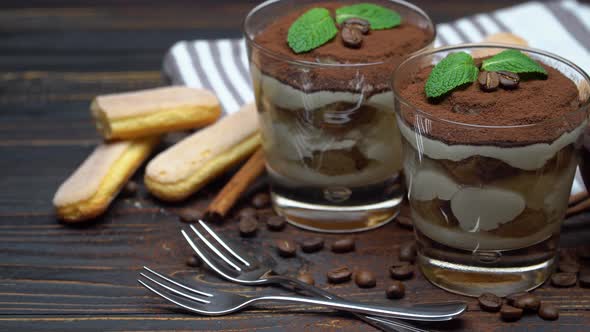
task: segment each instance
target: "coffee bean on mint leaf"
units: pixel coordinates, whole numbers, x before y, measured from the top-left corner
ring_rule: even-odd
[[[514,89],[518,87],[520,80],[520,78],[518,74],[507,71],[498,71],[497,74],[499,78],[499,82],[501,86],[505,89]]]
[[[494,294],[490,293],[482,293],[478,298],[479,305],[483,310],[491,312],[495,312],[499,311],[502,306],[503,302],[501,298],[498,296]]]
[[[343,27],[348,27],[359,30],[361,33],[366,35],[370,30],[370,22],[360,18],[350,18],[345,20],[342,24]]]
[[[352,273],[348,267],[344,266],[342,267],[336,268],[327,272],[327,278],[330,283],[336,284],[345,282],[350,280],[352,275]]]
[[[354,280],[358,287],[363,288],[371,288],[376,286],[376,278],[372,272],[365,270],[360,270],[355,273]]]
[[[482,91],[489,92],[497,90],[500,84],[500,78],[497,72],[483,71],[479,73],[478,80],[479,85]]]
[[[346,47],[353,48],[360,48],[361,45],[363,40],[362,33],[360,30],[347,26],[343,26],[342,30],[341,31],[341,36],[343,43]]]
[[[405,295],[405,287],[403,283],[399,281],[395,280],[387,287],[386,292],[386,297],[390,299],[400,299],[404,297]]]
[[[258,222],[257,221],[255,217],[241,217],[238,226],[240,234],[243,237],[251,237],[255,235],[257,231]]]

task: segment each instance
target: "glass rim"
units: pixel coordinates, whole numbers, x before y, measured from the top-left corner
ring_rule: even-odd
[[[555,118],[544,120],[536,123],[520,125],[480,125],[455,121],[438,117],[423,110],[411,103],[399,93],[395,80],[401,69],[416,59],[434,54],[456,50],[475,49],[481,48],[512,49],[535,54],[550,58],[566,65],[575,71],[583,77],[588,87],[590,88],[590,76],[581,68],[571,61],[553,53],[538,49],[529,47],[503,43],[464,43],[427,50],[412,54],[398,65],[391,76],[391,89],[396,100],[409,107],[413,108],[414,112],[429,119],[454,125],[474,128],[489,129],[530,128],[548,124],[559,121],[567,117],[578,114],[581,111],[585,112],[590,104],[590,97],[586,100],[574,111]]]
[[[297,58],[288,56],[272,51],[257,43],[248,33],[247,25],[251,18],[260,10],[268,6],[286,0],[267,0],[252,9],[246,16],[242,22],[242,32],[246,41],[252,46],[272,57],[290,64],[311,67],[351,68],[360,67],[365,67],[386,64],[393,60],[388,59],[380,61],[361,63],[352,63],[348,64],[338,63],[321,63],[310,61],[297,59]],[[404,0],[384,0],[386,1],[398,4],[413,10],[426,19],[429,27],[432,31],[432,36],[426,45],[422,48],[414,52],[408,54],[408,55],[413,54],[422,50],[433,44],[436,38],[437,34],[436,26],[428,14],[419,7]]]

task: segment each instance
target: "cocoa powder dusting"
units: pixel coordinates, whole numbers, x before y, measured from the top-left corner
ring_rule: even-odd
[[[438,121],[430,121],[426,135],[443,141],[448,144],[456,144],[518,146],[536,143],[550,143],[567,131],[571,131],[580,125],[586,115],[582,112],[577,112],[581,104],[578,90],[574,82],[555,69],[543,64],[548,73],[547,79],[523,79],[518,88],[511,90],[499,89],[492,92],[483,92],[477,82],[454,91],[436,103],[429,101],[424,93],[424,86],[433,66],[427,67],[418,72],[415,77],[400,90],[400,94],[411,104],[435,118],[473,125],[494,126],[516,126],[536,124],[553,119],[545,124],[530,127],[501,129],[477,128],[450,124]],[[402,105],[402,114],[407,125],[414,128],[415,113]],[[476,58],[476,62],[482,61]]]
[[[363,36],[362,46],[358,49],[345,47],[340,33],[328,43],[306,53],[296,54],[292,51],[287,42],[287,36],[290,25],[302,14],[313,7],[322,7],[328,9],[334,18],[336,9],[345,5],[341,2],[328,2],[316,4],[295,10],[276,20],[255,37],[255,42],[262,47],[287,58],[303,61],[318,63],[325,63],[360,64],[387,61],[386,64],[358,68],[318,69],[305,70],[305,67],[286,63],[256,50],[252,53],[253,63],[264,73],[274,77],[280,81],[305,91],[312,92],[323,90],[358,92],[360,85],[365,93],[369,86],[372,90],[368,94],[381,92],[389,89],[390,74],[395,68],[407,55],[423,48],[433,41],[433,33],[403,20],[401,25],[391,29],[379,30],[372,30]]]

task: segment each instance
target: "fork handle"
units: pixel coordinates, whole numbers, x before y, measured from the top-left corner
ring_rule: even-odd
[[[436,305],[407,307],[385,306],[380,306],[364,304],[337,299],[322,300],[322,299],[294,296],[261,296],[263,297],[254,298],[250,303],[262,301],[298,303],[309,304],[323,306],[335,309],[373,315],[384,317],[423,321],[445,321],[450,320],[460,315],[465,311],[467,307],[465,303],[448,303]]]

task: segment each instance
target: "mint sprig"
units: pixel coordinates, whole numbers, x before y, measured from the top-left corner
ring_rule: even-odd
[[[472,56],[465,52],[457,52],[448,55],[435,66],[428,77],[425,87],[425,91],[428,98],[438,98],[467,83],[472,83],[477,80],[479,71],[474,62]]]
[[[396,12],[387,8],[373,4],[365,3],[361,3],[353,5],[341,7],[336,10],[336,20],[338,24],[342,24],[346,20],[352,18],[359,18],[368,21],[372,30],[377,30],[393,28],[401,24],[401,16]]]
[[[483,61],[482,66],[482,70],[489,71],[507,71],[520,74],[521,73],[533,73],[540,74],[544,76],[548,75],[547,71],[537,62],[523,53],[517,50],[505,50],[490,58]]]
[[[328,10],[324,8],[312,8],[299,17],[291,26],[288,31],[287,41],[292,50],[296,53],[303,53],[314,49],[326,43],[332,39],[337,35],[338,30]]]

